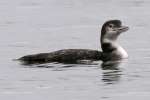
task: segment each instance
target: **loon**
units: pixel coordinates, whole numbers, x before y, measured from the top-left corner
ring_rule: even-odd
[[[100,39],[102,51],[97,50],[83,49],[64,49],[48,53],[41,53],[37,54],[29,55],[24,56],[18,59],[19,60],[29,64],[30,63],[49,63],[53,62],[64,63],[77,63],[77,61],[82,60],[89,60],[93,61],[102,60],[103,62],[108,61],[114,61],[124,59],[128,57],[128,55],[126,52],[117,42],[118,37],[121,33],[125,32],[130,28],[126,26],[122,26],[122,22],[119,20],[109,20],[104,23],[101,30],[101,35]]]

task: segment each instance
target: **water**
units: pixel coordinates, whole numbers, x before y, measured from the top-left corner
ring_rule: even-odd
[[[150,25],[150,1],[148,0],[91,0],[32,0],[0,0],[0,35],[1,33],[0,42],[0,68],[1,66],[0,75],[0,98],[3,100],[53,100],[122,100],[150,100],[150,47],[149,42],[150,33],[149,29]],[[100,51],[99,34],[101,25],[108,19],[118,19],[122,20],[124,25],[128,25],[131,29],[120,36],[119,40],[130,56],[128,60],[121,63],[110,64],[113,67],[102,67],[101,62],[97,62],[93,65],[87,65],[77,64],[79,65],[58,64],[54,63],[50,64],[28,66],[24,66],[19,63],[11,60],[27,54],[30,54],[42,52],[48,52],[60,49],[69,48],[99,49]]]

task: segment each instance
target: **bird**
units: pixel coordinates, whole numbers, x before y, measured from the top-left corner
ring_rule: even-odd
[[[100,60],[104,62],[109,61],[114,61],[128,58],[128,54],[127,53],[117,42],[118,37],[124,32],[125,32],[130,28],[127,26],[123,26],[121,21],[119,20],[107,20],[102,26],[101,31],[100,42],[102,51],[89,49],[63,49],[47,53],[41,53],[29,55],[24,56],[17,59],[18,60],[22,62],[30,64],[47,63],[55,62],[62,63],[77,63],[78,61],[85,60],[96,61]]]

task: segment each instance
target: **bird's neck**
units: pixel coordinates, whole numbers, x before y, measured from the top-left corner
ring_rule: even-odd
[[[124,50],[122,46],[117,43],[117,41],[113,41],[105,39],[106,40],[101,41],[101,45],[103,52],[104,53],[109,56],[119,57],[117,58],[121,59],[129,57],[128,56],[127,52]]]

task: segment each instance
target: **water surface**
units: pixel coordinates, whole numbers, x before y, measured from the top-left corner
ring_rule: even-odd
[[[61,100],[112,100],[149,100],[150,96],[150,49],[149,40],[150,34],[149,30],[150,26],[150,1],[148,0],[91,0],[32,0],[0,0],[0,35],[1,33],[0,42],[0,68],[1,66],[0,75],[0,98],[3,100],[35,100]],[[74,48],[95,49],[101,50],[99,41],[100,33],[100,28],[105,21],[111,19],[118,19],[122,20],[124,25],[128,25],[131,29],[129,31],[121,35],[119,41],[121,44],[127,51],[130,56],[128,60],[121,63],[117,63],[103,67],[99,61],[92,65],[76,64],[60,64],[54,63],[41,65],[25,66],[12,60],[27,54],[32,54],[42,52],[48,52],[60,49]]]

